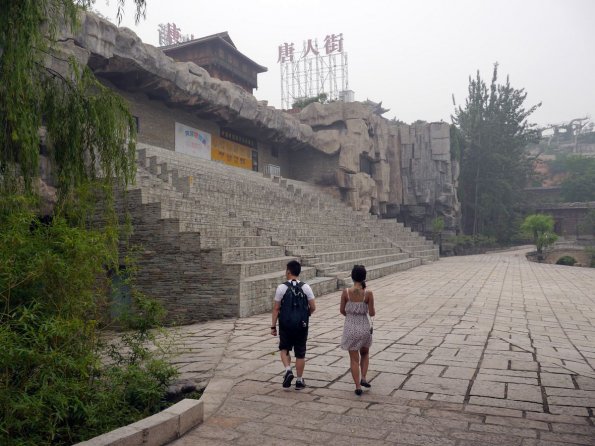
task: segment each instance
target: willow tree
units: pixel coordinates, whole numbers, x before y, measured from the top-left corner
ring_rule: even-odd
[[[0,186],[3,192],[34,192],[39,171],[40,129],[46,128],[46,144],[60,196],[64,197],[76,187],[97,177],[99,171],[106,181],[129,182],[134,176],[134,145],[135,129],[133,120],[123,100],[101,85],[87,67],[80,66],[72,59],[68,70],[61,72],[49,68],[48,59],[61,57],[53,50],[61,27],[76,28],[78,12],[92,4],[94,0],[0,0]],[[144,12],[145,0],[134,0],[137,6],[137,20]],[[124,0],[118,0],[118,17],[121,17]]]
[[[135,125],[124,101],[103,86],[86,66],[80,66],[74,59],[60,61],[63,69],[54,71],[52,58],[60,58],[55,50],[62,26],[76,28],[78,13],[93,2],[87,0],[0,0],[0,445],[64,445],[74,443],[143,417],[159,409],[165,389],[174,372],[171,367],[146,349],[148,325],[159,313],[152,301],[134,298],[143,316],[134,323],[143,329],[124,336],[125,349],[100,350],[97,328],[101,321],[102,305],[110,287],[105,265],[118,265],[116,228],[92,229],[77,217],[86,201],[84,192],[98,186],[109,194],[115,185],[124,186],[134,178]],[[35,198],[39,190],[41,134],[44,134],[44,153],[49,159],[60,206],[55,208],[51,219],[41,219]],[[138,18],[144,10],[144,0],[135,0]],[[106,354],[111,356],[110,364],[104,364],[100,358]],[[123,0],[118,0],[118,16],[122,14]]]
[[[490,86],[486,84],[478,71],[475,78],[469,78],[468,96],[464,105],[456,107],[452,119],[459,135],[461,167],[459,194],[462,206],[464,233],[475,235],[481,234],[495,237],[502,241],[509,239],[516,227],[515,221],[518,217],[520,204],[523,198],[523,190],[527,183],[531,170],[530,161],[526,155],[525,149],[528,144],[538,140],[538,133],[527,119],[541,104],[525,108],[527,93],[522,89],[516,89],[511,86],[508,76],[504,84],[498,84],[498,65],[495,63]]]

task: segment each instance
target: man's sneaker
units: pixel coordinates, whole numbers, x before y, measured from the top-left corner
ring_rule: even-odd
[[[292,381],[294,378],[294,376],[291,370],[287,370],[284,376],[282,387],[283,385],[283,388],[289,388],[291,385]]]
[[[296,381],[295,388],[297,390],[301,390],[305,388],[306,387],[305,383],[303,379],[299,379]]]

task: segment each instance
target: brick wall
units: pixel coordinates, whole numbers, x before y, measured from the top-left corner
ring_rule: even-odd
[[[121,90],[106,82],[105,83],[112,89],[121,96],[128,102],[131,113],[139,118],[139,124],[138,141],[172,150],[175,150],[175,121],[216,135],[219,135],[219,127],[216,123],[203,120],[198,118],[192,114],[176,108],[167,107],[161,100],[151,100],[143,93],[132,93]]]
[[[178,122],[191,127],[208,132],[214,135],[219,135],[220,128],[217,123],[201,119],[180,109],[167,107],[162,101],[149,99],[144,93],[131,93],[119,89],[105,81],[108,86],[124,98],[128,103],[132,114],[138,117],[139,123],[138,141],[144,143],[171,150],[175,150],[175,123]],[[291,154],[282,144],[258,140],[258,170],[263,173],[266,164],[272,164],[281,167],[282,176],[287,176],[291,168],[290,164]],[[278,156],[273,156],[275,151]]]
[[[167,310],[167,324],[180,324],[226,317],[237,317],[239,313],[239,268],[234,269],[231,264],[222,269],[222,249],[201,250],[199,233],[184,233],[179,231],[179,222],[174,219],[161,219],[161,203],[141,204],[140,189],[128,193],[125,199],[121,198],[118,207],[120,211],[126,210],[132,215],[133,233],[130,240],[131,245],[141,247],[137,262],[138,271],[135,277],[135,281],[140,291],[160,301]]]

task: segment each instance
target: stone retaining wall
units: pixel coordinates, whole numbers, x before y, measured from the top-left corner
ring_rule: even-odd
[[[561,258],[566,256],[574,258],[578,262],[573,266],[584,266],[589,267],[591,264],[591,256],[588,252],[583,249],[582,250],[576,249],[563,249],[561,250],[554,250],[546,253],[544,263],[552,264],[556,264]]]
[[[159,413],[139,421],[77,444],[74,446],[162,446],[180,437],[203,421],[204,415],[204,405],[202,400],[185,399]]]

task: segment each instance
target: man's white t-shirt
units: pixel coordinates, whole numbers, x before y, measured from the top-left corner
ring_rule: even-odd
[[[274,301],[281,302],[284,295],[288,288],[288,286],[284,283],[278,286],[275,293]],[[307,297],[308,301],[313,300],[315,297],[311,288],[308,284],[304,283],[302,289]],[[294,279],[293,283],[296,284],[301,282],[299,281],[295,281]]]

